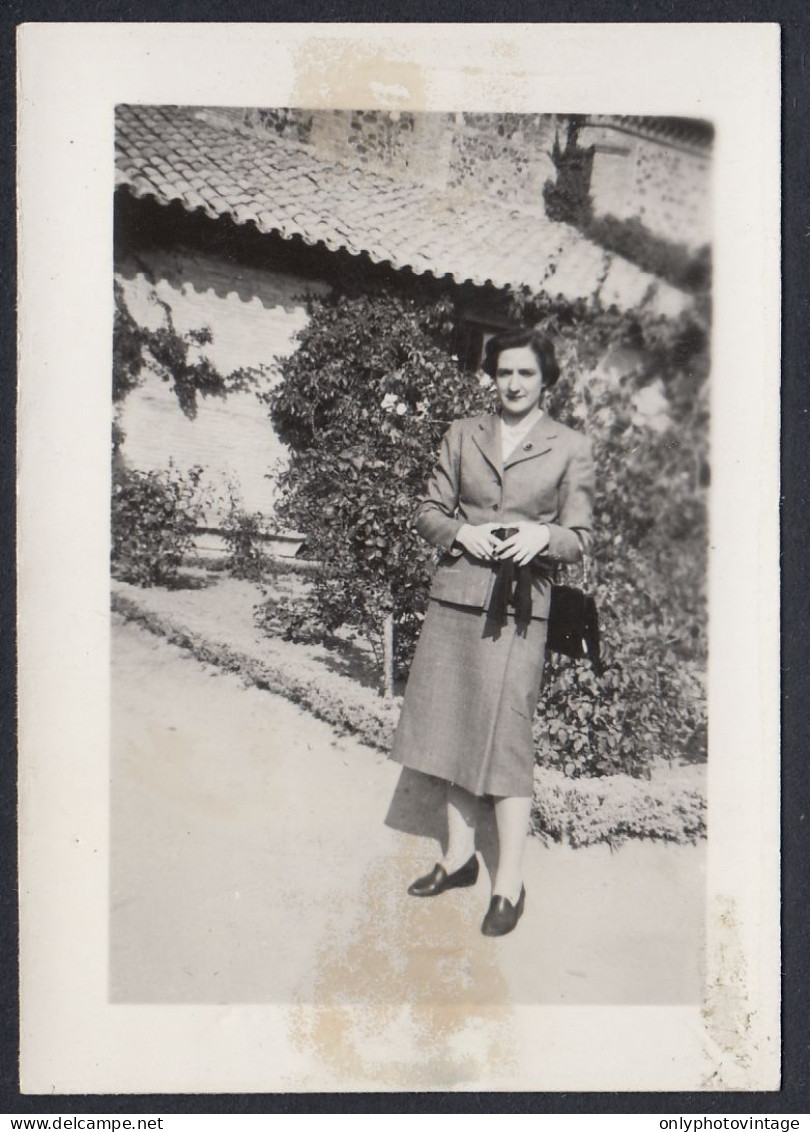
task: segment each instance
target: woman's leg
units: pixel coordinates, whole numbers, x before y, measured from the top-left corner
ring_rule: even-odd
[[[447,813],[448,845],[442,863],[448,873],[454,872],[468,861],[475,851],[475,833],[478,817],[479,799],[468,791],[450,782],[447,788]]]
[[[519,898],[523,880],[522,864],[528,834],[531,805],[531,797],[503,797],[495,799],[495,813],[499,844],[498,866],[492,894],[506,897],[514,905]]]

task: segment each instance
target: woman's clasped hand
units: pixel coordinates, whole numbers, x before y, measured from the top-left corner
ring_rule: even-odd
[[[547,525],[531,522],[519,522],[511,525],[517,532],[503,541],[493,532],[502,528],[502,524],[490,523],[476,525],[466,524],[461,527],[455,538],[456,542],[475,557],[487,561],[498,561],[514,557],[515,565],[525,565],[548,548],[549,540],[549,533]]]
[[[531,522],[519,522],[513,525],[518,530],[512,535],[501,543],[497,553],[498,560],[513,558],[517,566],[525,565],[538,555],[542,554],[549,546],[549,531],[547,525]]]
[[[498,551],[503,545],[502,541],[494,534],[495,530],[501,528],[503,524],[493,523],[486,523],[476,525],[464,524],[459,530],[455,537],[455,542],[469,552],[473,557],[487,561],[491,561],[495,558]]]

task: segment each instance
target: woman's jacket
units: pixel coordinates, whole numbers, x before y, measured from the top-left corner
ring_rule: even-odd
[[[583,434],[562,425],[544,414],[503,463],[501,455],[500,417],[493,414],[454,421],[443,439],[439,459],[416,511],[415,529],[430,543],[446,552],[438,563],[430,592],[432,599],[488,610],[497,566],[477,559],[453,543],[462,524],[496,523],[507,528],[522,520],[545,524],[549,531],[549,548],[528,565],[532,572],[532,617],[547,618],[555,563],[577,563],[591,545],[594,469],[590,442]]]

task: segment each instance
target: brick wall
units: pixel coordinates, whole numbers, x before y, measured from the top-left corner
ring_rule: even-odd
[[[115,270],[134,318],[144,326],[155,327],[163,323],[163,311],[149,296],[154,292],[171,307],[176,328],[180,333],[207,325],[214,336],[211,344],[201,348],[222,373],[238,368],[268,366],[275,356],[288,355],[294,348],[294,333],[305,324],[306,316],[301,296],[307,291],[325,291],[325,285],[284,273],[249,268],[206,254],[152,250],[122,259]],[[121,453],[130,466],[145,470],[165,467],[171,457],[181,470],[199,463],[206,468],[206,483],[222,496],[229,478],[236,482],[247,508],[272,514],[272,483],[265,478],[285,460],[287,452],[272,430],[265,407],[252,392],[231,395],[228,399],[199,399],[197,419],[189,420],[183,415],[168,384],[153,374],[125,400],[120,420],[127,436]],[[261,388],[268,388],[273,379],[269,373],[262,378]]]
[[[556,130],[564,141],[566,119],[550,114],[476,113],[414,113],[407,111],[369,110],[224,109],[217,112],[223,124],[230,122],[255,132],[287,137],[314,148],[331,160],[441,187],[488,194],[518,204],[535,205],[542,200],[543,184],[557,175],[551,157]],[[682,145],[654,141],[614,126],[590,124],[580,132],[579,145],[596,147],[591,188],[597,214],[611,213],[620,218],[637,217],[656,234],[695,247],[710,241],[709,188],[709,157]]]

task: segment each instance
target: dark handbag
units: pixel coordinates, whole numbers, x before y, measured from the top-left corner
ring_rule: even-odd
[[[601,676],[604,669],[601,659],[598,613],[594,597],[573,585],[552,584],[548,623],[547,648],[575,659],[589,659],[596,676]],[[587,567],[583,565],[583,581],[587,586]]]

